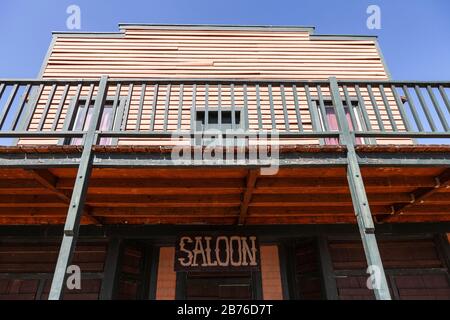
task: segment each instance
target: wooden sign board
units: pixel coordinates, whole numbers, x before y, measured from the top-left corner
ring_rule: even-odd
[[[256,235],[228,234],[220,234],[216,235],[206,234],[196,234],[194,235],[182,235],[178,237],[176,242],[175,265],[174,267],[175,271],[219,271],[223,270],[230,271],[260,271],[260,250]]]

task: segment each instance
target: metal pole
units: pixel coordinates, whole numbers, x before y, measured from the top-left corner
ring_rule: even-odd
[[[361,237],[368,266],[375,272],[376,282],[377,285],[373,288],[375,296],[377,300],[391,300],[391,298],[387,281],[374,232],[375,229],[363,181],[354,146],[354,137],[350,131],[345,112],[340,95],[338,83],[335,77],[330,77],[330,90],[334,105],[336,108],[336,115],[338,120],[340,132],[340,140],[347,148],[347,176],[356,217]]]
[[[107,88],[108,76],[102,76],[99,84],[97,96],[95,100],[93,113],[88,130],[85,135],[83,150],[78,169],[64,228],[64,233],[54,274],[48,299],[51,300],[58,300],[62,298],[67,267],[70,265],[78,236],[79,227],[82,214],[90,176],[92,168],[92,146],[97,142],[96,131],[100,122],[103,109],[107,94]]]

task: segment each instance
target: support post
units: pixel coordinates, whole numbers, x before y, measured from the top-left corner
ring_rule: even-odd
[[[102,76],[99,83],[97,95],[95,101],[93,112],[89,127],[85,135],[82,154],[76,177],[74,186],[68,211],[64,228],[64,233],[52,282],[48,300],[58,300],[62,298],[63,294],[67,267],[70,265],[78,236],[80,222],[83,211],[89,180],[92,169],[92,159],[93,161],[92,147],[96,142],[97,138],[96,131],[100,122],[103,109],[107,94],[107,76]]]
[[[334,105],[336,109],[336,114],[339,126],[340,134],[340,142],[347,147],[347,176],[356,217],[368,266],[375,272],[374,276],[378,278],[376,282],[377,286],[373,288],[375,296],[377,300],[391,300],[389,289],[375,235],[375,229],[361,173],[354,145],[354,136],[350,130],[342,101],[340,95],[338,83],[335,77],[329,78],[330,84],[330,90]]]
[[[339,298],[338,290],[335,276],[332,264],[332,261],[328,246],[328,239],[324,236],[319,236],[317,239],[317,247],[319,255],[319,259],[323,283],[322,286],[324,292],[323,296],[325,296],[327,300],[338,300]]]
[[[120,268],[122,247],[122,238],[112,238],[108,245],[107,253],[104,270],[104,275],[100,292],[100,300],[113,300],[117,282],[118,276]]]

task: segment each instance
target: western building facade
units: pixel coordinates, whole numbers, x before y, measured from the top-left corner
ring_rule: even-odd
[[[55,33],[38,79],[0,79],[0,253],[0,299],[414,299],[450,299],[449,261],[450,119],[449,82],[392,81],[375,37],[359,36],[316,35],[310,27],[164,25],[122,24],[118,33]],[[79,274],[80,286],[67,286]]]

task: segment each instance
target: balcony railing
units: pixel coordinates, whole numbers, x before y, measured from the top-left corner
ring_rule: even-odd
[[[276,134],[280,139],[293,140],[305,140],[313,143],[338,144],[346,127],[350,132],[354,143],[383,143],[383,141],[413,144],[427,142],[449,143],[450,133],[450,105],[449,94],[450,82],[380,81],[343,81],[332,78],[327,81],[274,81],[171,79],[109,79],[105,78],[90,80],[0,80],[0,140],[3,145],[30,144],[82,144],[91,125],[96,135],[94,144],[141,143],[148,141],[159,143],[179,134],[191,136],[210,130],[216,130],[226,135],[231,133]],[[426,140],[430,138],[446,138],[443,140]],[[91,124],[93,118],[98,122]]]

